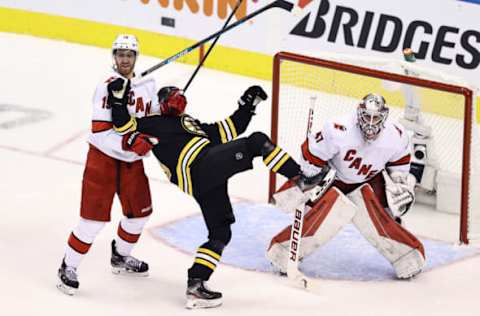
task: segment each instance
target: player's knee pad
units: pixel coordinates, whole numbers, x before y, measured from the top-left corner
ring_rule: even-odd
[[[209,235],[209,240],[221,243],[225,246],[230,242],[232,235],[230,225],[227,225],[223,226],[217,227],[213,229],[212,230]]]
[[[84,243],[91,244],[100,231],[102,230],[106,223],[107,222],[88,220],[89,219],[80,218],[78,225],[74,228],[73,232],[74,236]]]
[[[341,192],[337,188],[333,187],[328,190],[305,214],[301,240],[300,245],[300,258],[301,258],[311,253],[316,249],[334,237],[343,226],[351,221],[356,212],[356,206]],[[289,245],[291,233],[291,224],[273,238],[267,252],[267,257],[280,271],[285,272],[287,265],[290,245]]]
[[[271,151],[275,149],[275,145],[272,143],[270,139],[265,133],[261,132],[255,132],[248,136],[247,139],[247,146],[249,151],[252,156],[253,157],[260,156],[264,156],[271,152]]]
[[[393,266],[396,272],[398,278],[409,278],[419,273],[425,265],[425,253],[422,243],[412,234],[394,220],[383,207],[370,186],[371,185],[365,184],[349,194],[350,199],[356,204],[358,210],[352,221],[361,233]]]

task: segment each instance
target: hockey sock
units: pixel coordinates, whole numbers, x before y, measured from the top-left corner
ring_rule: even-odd
[[[213,241],[208,241],[202,245],[198,248],[195,256],[194,263],[188,271],[188,278],[197,278],[203,280],[208,280],[213,272],[214,272],[221,258],[221,255],[223,251],[224,245],[221,243]]]
[[[116,249],[119,254],[123,256],[129,256],[140,237],[144,227],[149,218],[149,216],[145,217],[139,218],[131,218],[123,217],[118,226],[117,235],[115,238],[116,244]]]
[[[263,155],[263,161],[266,166],[272,171],[280,174],[290,179],[299,174],[300,168],[298,164],[283,150],[279,146],[275,146],[271,151]]]
[[[88,220],[81,218],[77,226],[71,233],[69,237],[68,242],[66,249],[65,256],[65,265],[77,268],[80,264],[82,259],[89,250],[94,240],[97,235],[105,225],[105,222],[96,221]]]

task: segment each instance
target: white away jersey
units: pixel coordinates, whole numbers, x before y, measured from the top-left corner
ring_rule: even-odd
[[[322,130],[315,134],[310,135],[307,140],[302,146],[302,168],[308,168],[310,164],[320,167],[328,163],[332,167],[337,170],[337,179],[345,183],[361,183],[370,179],[383,169],[387,168],[391,171],[409,172],[411,148],[408,135],[400,124],[394,123],[389,119],[385,122],[385,127],[380,133],[377,139],[369,143],[365,142],[356,121],[356,115],[349,115],[340,118],[327,121]]]
[[[122,136],[116,133],[113,128],[111,108],[107,104],[107,95],[108,97],[107,87],[108,83],[119,77],[125,79],[116,72],[112,72],[105,80],[98,84],[93,99],[92,128],[89,137],[88,142],[110,157],[124,161],[132,162],[143,158],[132,152],[122,150]],[[131,83],[131,90],[129,94],[128,110],[131,115],[137,117],[143,117],[160,111],[156,94],[156,89],[155,80],[151,78],[140,80],[134,78]]]

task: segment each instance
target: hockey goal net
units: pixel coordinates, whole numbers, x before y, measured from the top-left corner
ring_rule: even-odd
[[[417,235],[443,240],[467,243],[480,240],[480,174],[479,170],[480,154],[479,130],[475,89],[460,79],[437,73],[407,61],[370,60],[344,55],[310,56],[281,52],[274,57],[272,104],[271,138],[296,158],[300,156],[300,146],[305,140],[310,103],[314,105],[314,118],[312,131],[319,131],[326,119],[343,115],[354,111],[358,103],[367,93],[374,92],[383,95],[390,109],[390,118],[402,123],[406,128],[412,140],[412,172],[417,176],[417,202],[404,219],[407,226]],[[271,172],[269,192],[270,197],[283,180],[277,178]]]

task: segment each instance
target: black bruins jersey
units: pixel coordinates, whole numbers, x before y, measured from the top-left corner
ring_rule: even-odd
[[[224,120],[209,124],[203,123],[186,114],[176,117],[157,115],[146,117],[136,119],[137,126],[137,130],[142,133],[157,137],[159,140],[158,144],[152,150],[155,156],[161,164],[163,169],[171,181],[179,186],[181,190],[191,195],[193,191],[190,167],[196,160],[201,158],[204,150],[209,146],[229,142],[245,131],[250,121],[253,114],[249,108],[243,107],[239,107],[233,114]]]

